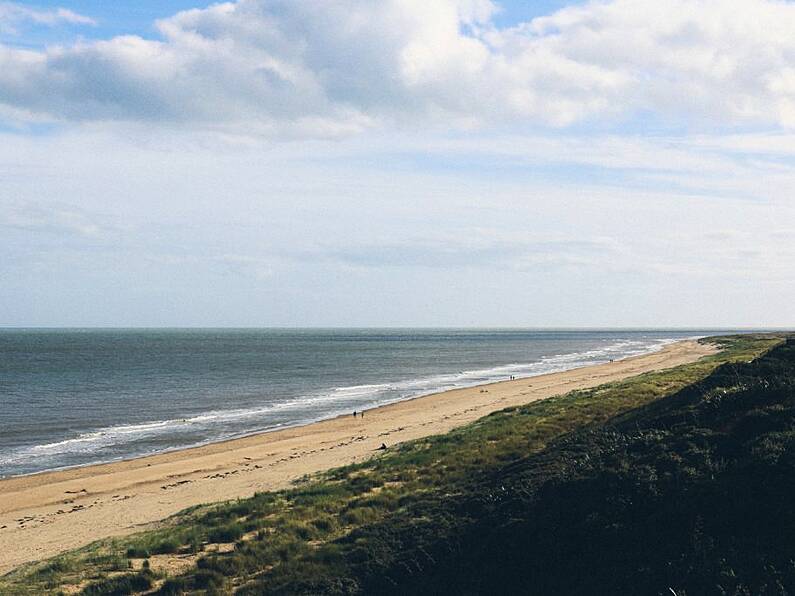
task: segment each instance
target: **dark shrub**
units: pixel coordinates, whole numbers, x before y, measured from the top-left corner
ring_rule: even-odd
[[[125,596],[148,590],[152,587],[152,583],[151,574],[147,572],[142,572],[137,574],[121,576],[105,579],[90,584],[81,592],[85,596]]]
[[[231,523],[226,525],[217,527],[209,531],[208,538],[209,542],[214,543],[229,543],[238,540],[244,533],[243,527],[238,523]]]
[[[206,570],[199,570],[194,576],[194,587],[200,589],[215,589],[217,590],[223,588],[225,581],[224,576],[212,570],[204,569]]]
[[[200,559],[197,563],[199,569],[209,570],[228,577],[234,576],[242,572],[244,568],[243,562],[237,558],[232,556],[213,556]]]
[[[139,547],[131,547],[127,549],[126,554],[127,558],[134,559],[144,559],[149,557],[150,555],[149,551],[143,548]]]
[[[158,543],[154,546],[152,550],[153,554],[170,554],[175,553],[179,551],[181,547],[180,541],[175,538],[167,538]]]
[[[176,596],[189,591],[188,582],[185,578],[171,578],[166,580],[157,593],[159,596]]]

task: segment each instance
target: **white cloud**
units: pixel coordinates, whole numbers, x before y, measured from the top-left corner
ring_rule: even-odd
[[[96,23],[92,18],[79,14],[67,9],[59,8],[52,10],[38,10],[13,2],[0,2],[0,32],[6,32],[15,33],[18,25],[25,23],[30,23],[43,26],[55,26],[60,24],[83,25],[95,25]]]
[[[158,23],[159,40],[128,36],[33,52],[0,48],[0,103],[6,110],[64,121],[143,121],[237,130],[266,135],[337,136],[381,126],[462,127],[526,124],[562,126],[585,120],[613,123],[644,113],[675,123],[707,121],[719,126],[751,125],[795,127],[795,4],[771,0],[669,0],[616,0],[569,8],[509,29],[499,29],[492,19],[497,7],[488,0],[399,0],[308,3],[283,0],[240,0],[179,13]],[[83,21],[87,18],[67,12],[39,13],[25,9],[30,18]]]

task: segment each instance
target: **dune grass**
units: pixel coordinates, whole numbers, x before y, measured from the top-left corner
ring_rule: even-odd
[[[701,381],[723,363],[752,361],[784,340],[778,335],[744,335],[709,339],[722,347],[720,353],[690,364],[536,402],[530,405],[505,409],[445,434],[405,443],[372,460],[340,468],[303,480],[290,490],[260,493],[249,499],[193,508],[167,520],[162,528],[118,539],[104,540],[51,560],[25,566],[0,579],[0,594],[79,593],[92,594],[129,594],[155,590],[162,594],[195,593],[274,593],[311,592],[321,585],[326,593],[356,593],[357,587],[351,578],[351,567],[394,556],[388,544],[362,530],[398,519],[408,511],[421,518],[424,510],[443,531],[461,522],[447,518],[441,503],[467,492],[477,479],[542,451],[569,433],[595,427]],[[177,575],[158,569],[159,560],[180,556],[189,566]]]

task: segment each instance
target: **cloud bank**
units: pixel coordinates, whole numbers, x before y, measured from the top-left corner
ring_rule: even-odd
[[[617,0],[567,8],[510,28],[498,28],[494,19],[499,7],[488,0],[386,0],[380,3],[361,0],[313,3],[284,0],[240,0],[179,13],[157,23],[158,39],[124,36],[35,51],[0,46],[0,114],[14,114],[13,118],[75,122],[118,121],[233,129],[264,134],[341,135],[378,127],[423,127],[566,126],[583,122],[609,126],[643,116],[678,125],[705,121],[720,127],[794,127],[795,114],[795,4],[769,0],[669,0]],[[0,21],[24,17],[40,21],[86,23],[91,20],[68,11],[40,12],[0,3]]]
[[[795,124],[795,3],[765,0],[611,1],[582,4],[511,27],[488,0],[335,0],[331,2],[241,0],[177,14],[158,22],[152,36],[110,36],[75,13],[30,9],[0,2],[0,140],[0,325],[662,325],[791,324],[794,258]]]

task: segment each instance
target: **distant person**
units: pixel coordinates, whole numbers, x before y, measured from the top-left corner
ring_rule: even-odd
[[[357,411],[353,411],[353,417],[356,418],[357,416]]]

